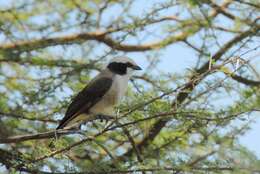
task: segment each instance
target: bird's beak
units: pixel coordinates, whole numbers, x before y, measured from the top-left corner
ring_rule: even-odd
[[[142,70],[142,68],[137,65],[134,65],[133,67],[132,65],[132,69],[137,70]]]

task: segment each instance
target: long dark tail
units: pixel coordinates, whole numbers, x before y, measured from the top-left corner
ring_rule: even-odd
[[[66,119],[65,118],[62,120],[61,121],[57,128],[56,129],[56,130],[61,129],[62,129],[68,125],[70,121],[72,121],[73,118],[71,117]]]
[[[66,126],[65,125],[60,123],[56,129],[56,130],[61,129],[62,129]]]
[[[80,115],[82,114],[78,114],[76,115],[75,113],[75,115],[68,117],[65,116],[61,121],[57,128],[56,129],[56,130],[60,129],[64,129],[65,127],[72,128],[79,124],[81,122],[79,121],[83,121],[79,118],[81,118]]]

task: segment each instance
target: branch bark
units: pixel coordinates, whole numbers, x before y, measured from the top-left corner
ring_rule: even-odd
[[[56,136],[71,134],[75,134],[79,133],[79,132],[71,130],[53,130],[55,131],[50,131],[42,133],[31,134],[27,135],[22,135],[16,136],[5,138],[0,138],[0,144],[19,143],[17,142],[19,142],[31,140],[43,139],[54,138]]]
[[[234,74],[231,74],[230,77],[236,81],[245,85],[252,86],[260,86],[260,81],[256,81],[248,79],[245,78]]]

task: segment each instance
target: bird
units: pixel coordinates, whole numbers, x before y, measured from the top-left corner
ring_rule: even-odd
[[[91,80],[85,88],[77,94],[68,107],[63,118],[60,122],[56,129],[69,129],[87,121],[96,116],[111,116],[114,112],[114,106],[118,104],[125,94],[127,90],[128,83],[134,71],[143,69],[135,63],[131,58],[124,56],[120,56],[114,58],[110,60],[106,67],[95,77]]]

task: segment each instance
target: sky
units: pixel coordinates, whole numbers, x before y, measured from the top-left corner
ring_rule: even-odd
[[[165,49],[162,53],[161,60],[159,67],[159,69],[163,70],[166,72],[173,72],[180,73],[187,70],[187,68],[191,68],[191,65],[195,64],[194,63],[194,53],[192,52],[183,45],[179,44],[178,45],[170,46]],[[255,121],[256,122],[251,125],[251,129],[245,134],[240,137],[239,140],[241,144],[245,146],[250,150],[255,153],[258,157],[260,160],[260,135],[259,137],[260,131],[260,114],[259,112],[252,115],[253,116]],[[142,66],[146,65],[145,59],[143,59],[144,55],[141,55],[144,53],[130,53],[129,56],[133,58],[136,62]],[[260,60],[259,55],[255,60],[254,64],[259,73],[260,73]],[[142,10],[141,7],[144,8],[144,5],[145,5],[149,6],[149,2],[145,4],[142,4],[142,6],[137,5],[135,9],[133,10],[138,11]],[[0,5],[2,5],[8,1],[0,0]]]
[[[167,48],[165,52],[161,63],[160,64],[160,69],[163,69],[170,72],[174,69],[175,72],[181,72],[186,69],[189,68],[194,61],[194,54],[188,50],[185,46],[179,45]],[[245,134],[241,136],[240,135],[239,142],[255,154],[256,154],[259,159],[260,159],[260,112],[251,115],[251,117],[254,121],[251,125],[251,129]],[[260,56],[259,56],[254,60],[253,64],[258,72],[259,74],[260,72]]]

